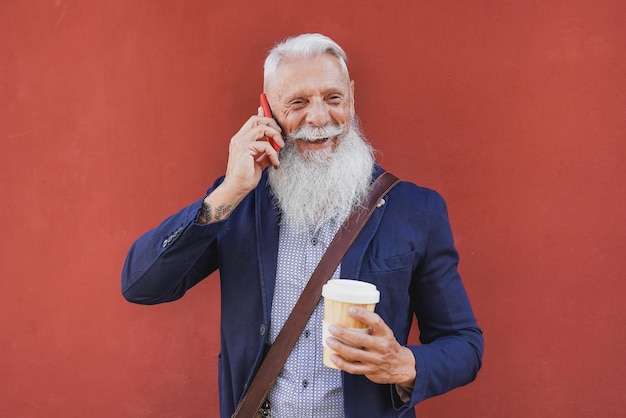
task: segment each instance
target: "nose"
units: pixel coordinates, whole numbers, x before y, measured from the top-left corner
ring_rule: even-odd
[[[331,120],[329,108],[327,104],[321,99],[315,99],[310,102],[308,110],[306,116],[306,122],[313,126],[324,126],[328,124]]]

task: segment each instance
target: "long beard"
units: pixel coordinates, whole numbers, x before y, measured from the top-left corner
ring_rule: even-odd
[[[353,122],[348,133],[339,138],[336,147],[323,150],[308,151],[303,155],[298,149],[294,141],[288,141],[280,154],[281,163],[278,170],[270,169],[268,180],[282,216],[282,222],[286,222],[296,228],[304,230],[316,226],[323,218],[345,216],[363,199],[369,189],[374,161],[374,151],[368,141],[362,136],[357,124]]]

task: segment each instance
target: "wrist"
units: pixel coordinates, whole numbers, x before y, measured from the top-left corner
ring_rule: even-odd
[[[405,388],[412,391],[413,387],[414,387],[417,374],[415,358],[412,351],[408,347],[403,347],[403,350],[405,358],[406,359],[404,364],[407,364],[403,370],[404,371],[402,379],[396,382],[396,384]]]
[[[226,192],[218,187],[202,201],[202,205],[199,211],[198,217],[196,222],[200,224],[206,224],[226,220],[234,209],[242,199],[236,195]]]

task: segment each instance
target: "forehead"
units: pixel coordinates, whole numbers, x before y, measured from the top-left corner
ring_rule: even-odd
[[[338,58],[330,54],[325,54],[310,58],[284,58],[279,64],[275,72],[267,82],[267,90],[280,96],[318,91],[323,90],[344,90],[349,89],[350,81],[349,77],[341,65]]]

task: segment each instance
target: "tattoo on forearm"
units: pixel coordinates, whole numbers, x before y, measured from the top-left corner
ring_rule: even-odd
[[[215,209],[215,213],[214,215],[216,220],[218,221],[227,218],[230,213],[231,213],[233,206],[232,204],[224,204],[219,206]]]
[[[229,216],[233,209],[235,205],[233,204],[223,204],[215,208],[213,208],[204,201],[198,217],[198,223],[205,224],[209,223],[213,220],[218,221],[225,219]]]
[[[209,205],[205,202],[203,202],[202,207],[201,207],[198,219],[198,223],[204,224],[209,223],[212,217],[212,209],[210,205]]]

